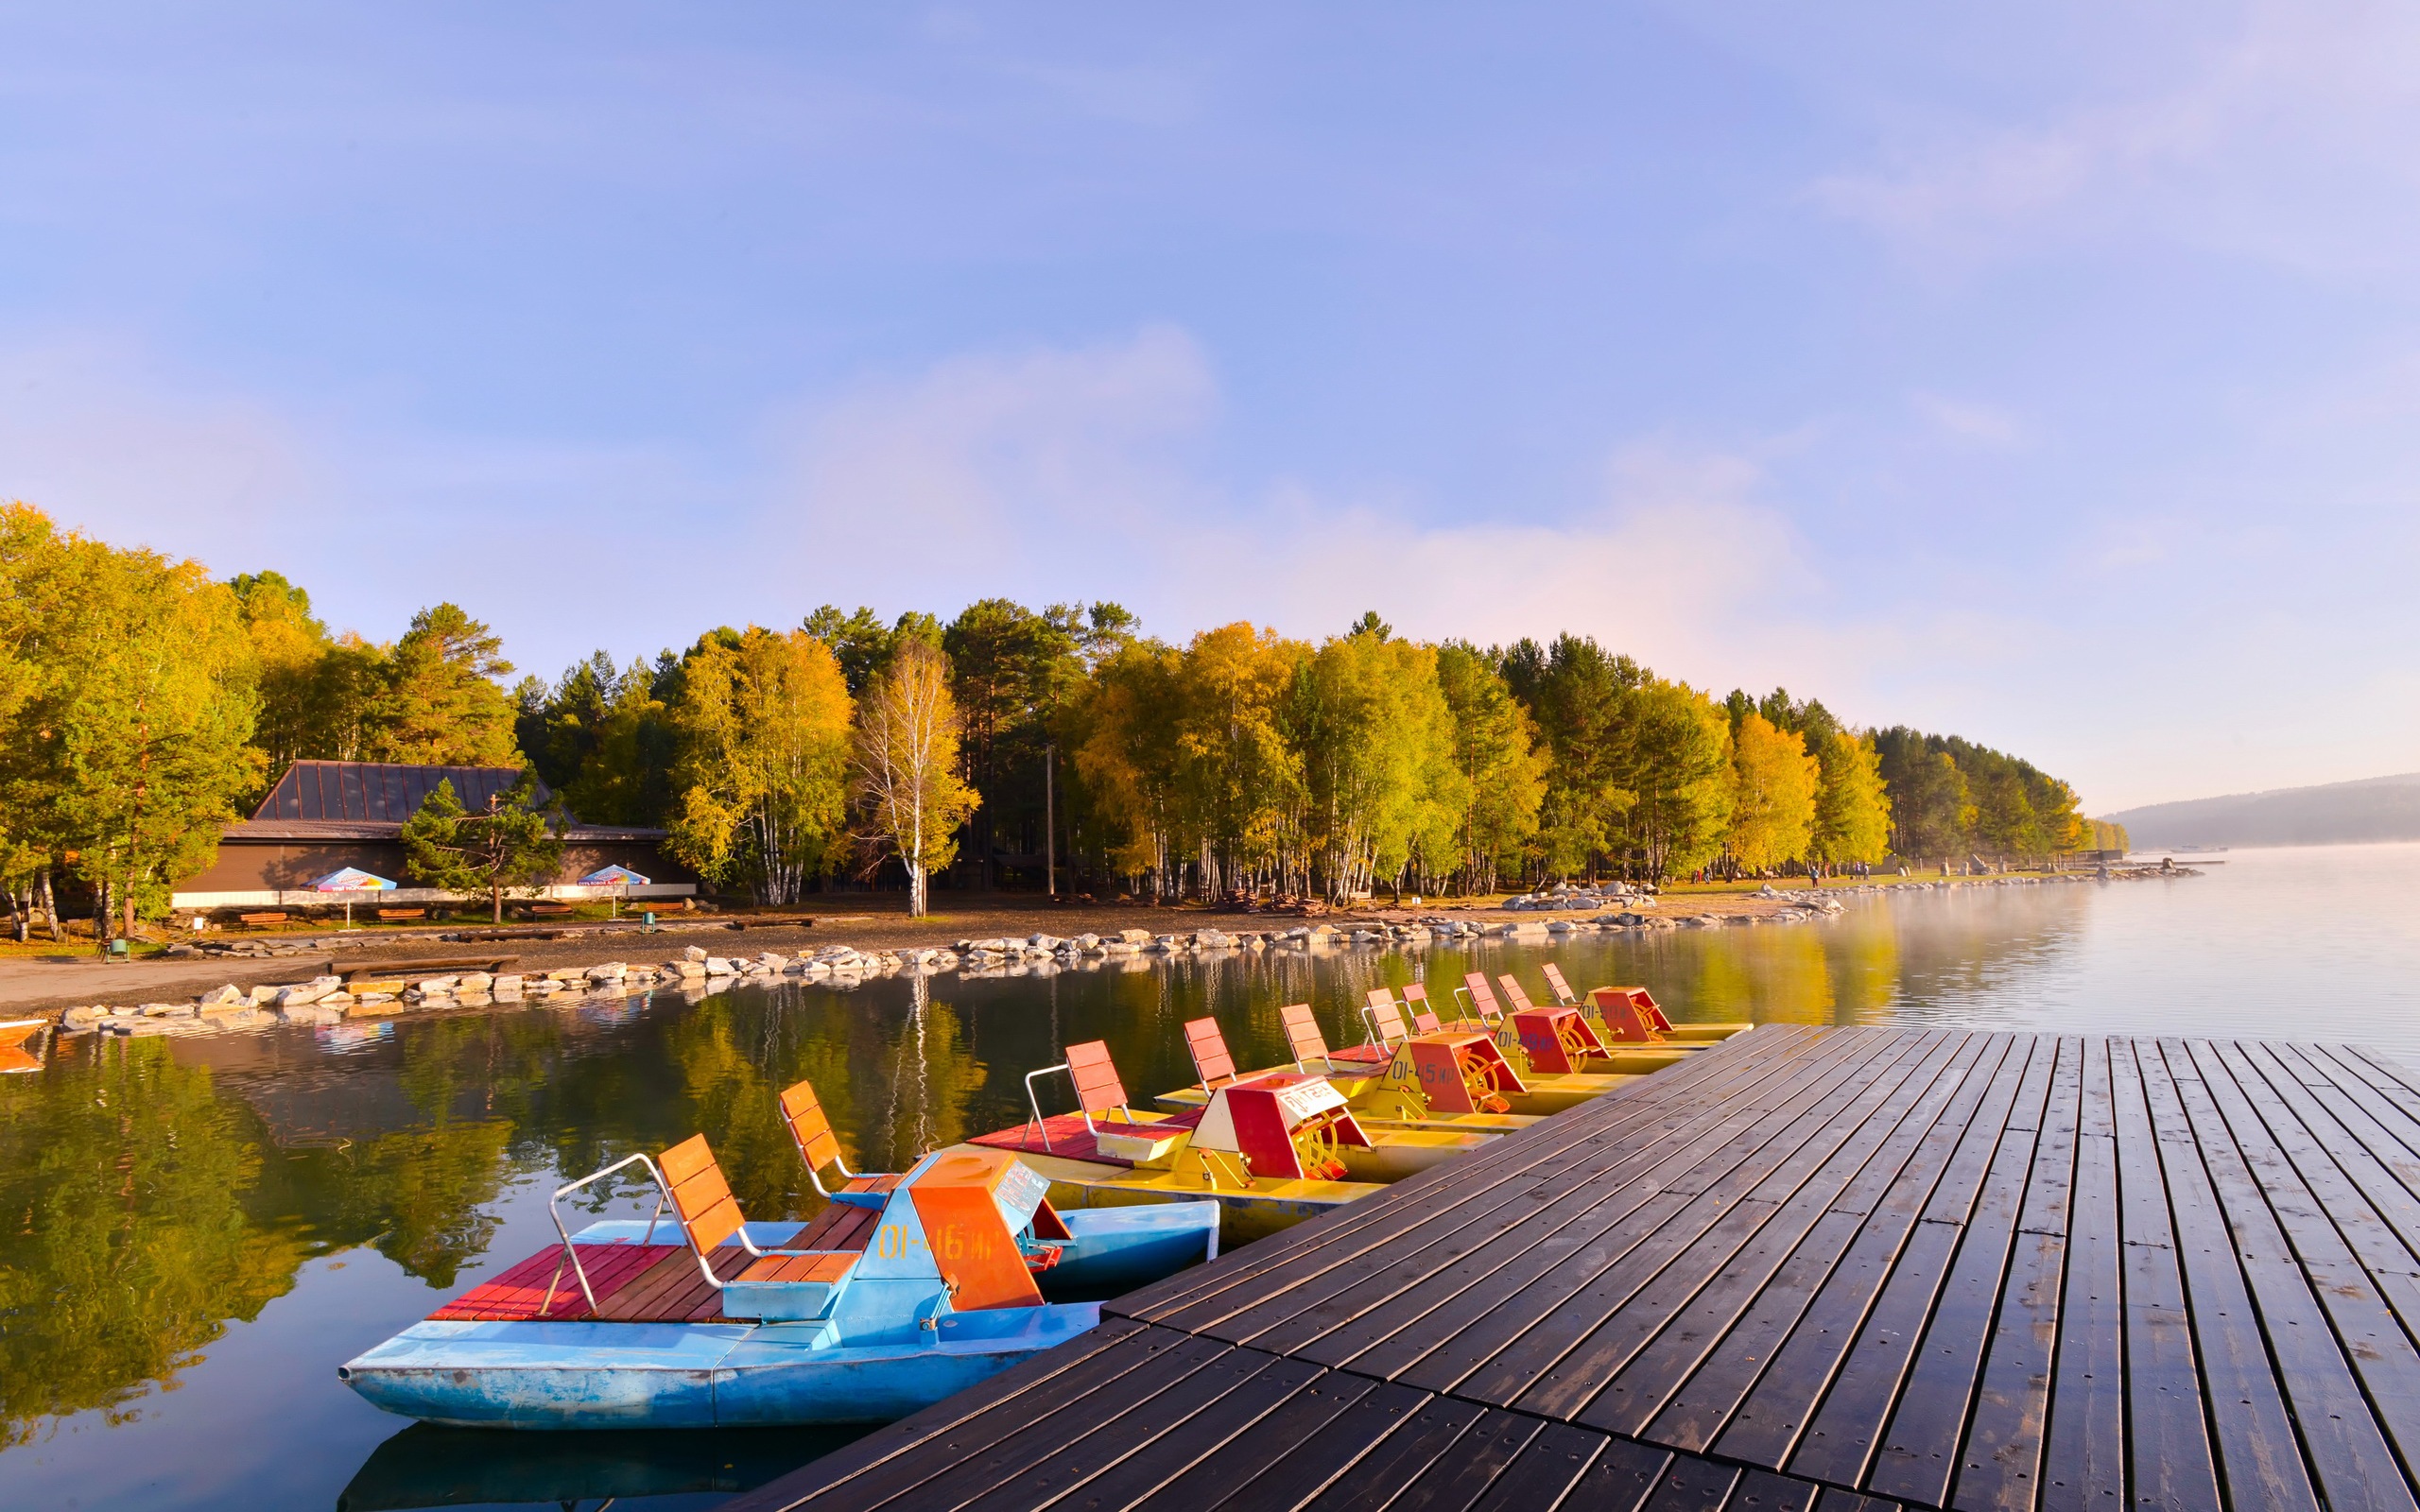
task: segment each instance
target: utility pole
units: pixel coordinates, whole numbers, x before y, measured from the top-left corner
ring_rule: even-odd
[[[1046,896],[1055,897],[1055,745],[1046,743]]]

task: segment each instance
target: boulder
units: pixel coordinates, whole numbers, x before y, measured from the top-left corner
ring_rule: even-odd
[[[491,984],[490,990],[496,997],[502,999],[519,998],[523,989],[523,978],[518,974],[507,973],[494,976]]]
[[[489,990],[496,979],[489,972],[477,971],[463,974],[457,982],[457,992],[466,995]]]
[[[60,1022],[63,1026],[71,1028],[88,1028],[106,1020],[110,1011],[102,1005],[79,1005],[67,1008],[60,1015]]]
[[[1193,944],[1199,949],[1216,949],[1232,948],[1236,941],[1217,928],[1206,928],[1196,932]]]
[[[735,964],[728,959],[710,955],[705,961],[705,967],[708,977],[738,975]]]
[[[683,954],[685,959],[697,962],[702,962],[707,959],[708,954],[704,949],[695,946],[685,947]]]
[[[204,994],[197,1000],[196,1008],[221,1007],[250,1001],[250,994],[230,984]]]
[[[137,1011],[141,1017],[154,1019],[176,1018],[189,1018],[195,1016],[198,1010],[198,1005],[182,1003],[155,1003],[142,1004]]]
[[[1138,929],[1128,929],[1120,932],[1118,938],[1128,945],[1139,947],[1152,943],[1153,937],[1149,931]]]
[[[424,997],[452,994],[459,979],[449,975],[420,980],[411,984],[411,988]]]
[[[616,961],[602,964],[589,968],[585,973],[585,979],[592,983],[617,981],[628,974],[628,966],[622,962]]]

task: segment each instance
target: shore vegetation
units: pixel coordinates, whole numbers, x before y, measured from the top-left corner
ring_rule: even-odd
[[[514,674],[499,634],[458,604],[429,605],[390,643],[328,627],[304,588],[269,570],[215,581],[200,565],[60,530],[38,508],[0,506],[0,885],[21,940],[36,917],[58,938],[63,888],[107,936],[164,912],[172,884],[208,865],[218,833],[298,758],[518,767],[581,821],[665,828],[669,851],[724,893],[784,905],[840,877],[904,879],[921,912],[930,880],[1176,899],[1478,896],[1560,880],[1696,881],[2123,850],[2123,830],[2085,817],[2072,787],[2025,760],[1952,734],[1849,725],[1813,698],[1702,689],[1572,632],[1493,646],[1402,638],[1374,611],[1316,642],[1240,621],[1164,641],[1114,602],[1028,606],[985,598],[953,616],[821,606],[789,628],[717,627],[683,649],[624,660],[603,649],[552,679]]]

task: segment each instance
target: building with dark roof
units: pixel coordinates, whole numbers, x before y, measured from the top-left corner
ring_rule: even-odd
[[[464,809],[477,811],[518,780],[517,768],[298,760],[290,765],[250,819],[225,826],[215,864],[174,887],[171,905],[182,911],[326,903],[337,897],[312,890],[316,881],[349,866],[398,883],[398,888],[377,894],[382,902],[446,902],[454,895],[412,885],[406,876],[401,826],[441,782],[450,782]],[[573,823],[564,831],[564,861],[557,879],[542,890],[546,897],[564,899],[614,896],[641,900],[686,897],[697,892],[696,876],[663,853],[663,829]],[[578,879],[616,864],[650,879],[645,885],[583,887]],[[541,801],[552,800],[542,782]]]

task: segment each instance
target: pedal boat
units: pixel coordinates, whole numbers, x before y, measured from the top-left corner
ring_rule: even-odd
[[[1217,1255],[1219,1208],[1204,1201],[1060,1215],[1046,1200],[1046,1179],[1005,1152],[957,1146],[926,1156],[902,1176],[851,1179],[889,1184],[886,1192],[843,1189],[811,1223],[745,1223],[702,1135],[651,1159],[638,1154],[557,1189],[553,1202],[633,1165],[643,1168],[661,1193],[650,1219],[598,1222],[572,1234],[555,1211],[561,1245],[518,1264],[338,1368],[338,1378],[381,1409],[441,1425],[538,1429],[681,1428],[883,1422],[915,1412],[1096,1326],[1098,1301],[1050,1302],[1042,1282],[1069,1277],[1146,1281]]]
[[[1400,1006],[1387,988],[1371,988],[1364,1011],[1374,1043],[1340,1054],[1386,1065],[1405,1041],[1439,1036],[1489,1036],[1522,1090],[1505,1089],[1502,1095],[1511,1112],[1544,1116],[1575,1107],[1662,1067],[1659,1063],[1616,1072],[1589,1065],[1590,1053],[1603,1051],[1574,1012],[1543,1010],[1505,1014],[1491,994],[1478,1001],[1478,1016],[1444,1023],[1430,1005],[1423,983],[1407,984]]]
[[[1750,1021],[1676,1024],[1666,1016],[1648,988],[1641,987],[1609,987],[1593,989],[1585,998],[1574,993],[1557,964],[1548,961],[1542,971],[1560,1005],[1578,1009],[1597,1021],[1597,1026],[1609,1040],[1634,1043],[1671,1042],[1689,1046],[1719,1042],[1755,1027]],[[1616,999],[1626,1000],[1637,1019],[1634,1024],[1621,1013]]]
[[[1215,1199],[1223,1212],[1222,1230],[1230,1245],[1258,1238],[1381,1191],[1381,1183],[1349,1178],[1344,1154],[1375,1147],[1335,1090],[1320,1076],[1288,1074],[1220,1086],[1200,1108],[1168,1114],[1132,1107],[1103,1041],[1069,1045],[1066,1062],[1028,1074],[1031,1121],[951,1147],[1008,1150],[1049,1178],[1048,1200],[1069,1218],[1085,1210],[1190,1199]],[[1079,1106],[1073,1113],[1042,1114],[1035,1079],[1063,1073],[1070,1076]],[[1450,1154],[1414,1146],[1431,1161]]]
[[[43,1051],[53,1022],[48,1018],[0,1022],[0,1074],[22,1074],[41,1071],[43,1064]]]
[[[1297,1073],[1321,1075],[1340,1091],[1357,1121],[1374,1133],[1390,1130],[1496,1137],[1538,1123],[1540,1115],[1511,1112],[1511,1097],[1528,1091],[1487,1033],[1394,1035],[1391,1057],[1331,1054],[1309,1005],[1290,1005],[1279,1010]],[[1202,1082],[1156,1096],[1156,1104],[1176,1112],[1201,1107],[1220,1079],[1238,1079],[1215,1018],[1186,1023],[1189,1049]],[[1284,1070],[1243,1074],[1245,1080]],[[1373,1043],[1380,1033],[1373,1023]]]

